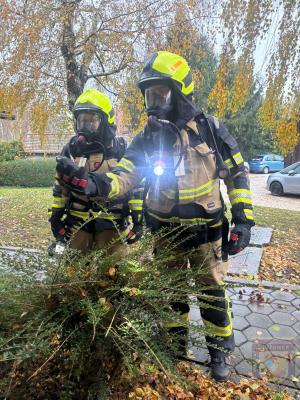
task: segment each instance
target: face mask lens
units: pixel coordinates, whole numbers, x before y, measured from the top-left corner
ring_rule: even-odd
[[[155,85],[150,87],[145,90],[145,100],[146,108],[148,109],[155,108],[159,108],[163,109],[171,107],[170,106],[172,101],[171,90],[168,86],[162,85]]]
[[[101,118],[99,114],[91,112],[83,112],[78,115],[77,120],[77,131],[80,132],[84,132],[91,133],[95,132],[99,129],[101,122]]]

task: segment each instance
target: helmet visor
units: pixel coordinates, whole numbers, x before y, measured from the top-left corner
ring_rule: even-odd
[[[170,87],[167,86],[162,84],[158,84],[145,89],[145,101],[146,109],[154,109],[152,108],[159,109],[169,109],[171,105],[172,101],[172,93]]]
[[[92,111],[83,111],[78,114],[78,115],[76,119],[76,126],[77,132],[94,133],[98,131],[102,121],[101,118],[100,114]]]

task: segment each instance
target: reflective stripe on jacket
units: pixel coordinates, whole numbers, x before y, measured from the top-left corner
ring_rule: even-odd
[[[178,176],[154,178],[147,154],[147,145],[145,137],[142,132],[136,136],[115,169],[106,175],[111,179],[111,190],[108,197],[113,199],[124,195],[144,177],[151,179],[149,190],[146,200],[146,210],[152,217],[165,222],[191,223],[193,221],[204,221],[210,226],[218,224],[221,220],[223,215],[223,209],[218,177],[214,145],[212,144],[205,120],[198,119],[189,121],[181,132],[184,150],[183,166]],[[222,123],[215,124],[215,118],[209,117],[210,123],[213,128],[220,153],[229,171],[229,176],[225,181],[232,206],[233,223],[246,222],[253,226],[252,203],[249,184],[242,157],[235,140],[229,133]],[[168,155],[171,159],[175,157],[176,143],[172,154]]]

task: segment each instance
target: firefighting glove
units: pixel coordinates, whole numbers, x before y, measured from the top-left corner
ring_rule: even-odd
[[[228,246],[228,251],[229,255],[233,255],[238,253],[248,246],[250,241],[251,234],[250,229],[251,231],[251,228],[249,224],[236,224],[234,228],[231,230],[230,239]]]
[[[72,160],[67,157],[62,156],[58,156],[56,159],[57,163],[56,167],[57,173],[61,183],[75,192],[82,195],[91,196],[95,196],[97,193],[97,187],[93,179],[93,175],[89,173],[84,167],[80,167],[75,164]]]
[[[137,223],[135,224],[134,224],[132,228],[127,235],[125,240],[127,244],[133,244],[139,240],[142,237],[143,233],[143,228],[142,224]]]

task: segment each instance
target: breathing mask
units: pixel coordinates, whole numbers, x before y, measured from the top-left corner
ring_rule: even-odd
[[[152,115],[158,118],[163,119],[168,119],[167,117],[173,107],[173,100],[172,91],[170,87],[164,84],[156,84],[145,89],[144,96],[146,109],[148,116]]]

